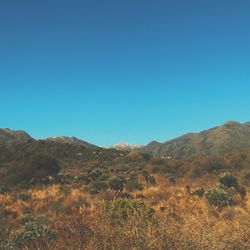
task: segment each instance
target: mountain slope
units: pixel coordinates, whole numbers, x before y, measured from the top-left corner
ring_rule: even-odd
[[[15,131],[7,128],[0,128],[0,144],[10,143],[25,142],[29,141],[34,140],[29,134],[24,131],[20,130]]]
[[[81,146],[91,149],[100,148],[96,146],[87,142],[74,137],[58,136],[52,136],[54,137],[50,137],[44,140],[51,141],[59,143],[67,143],[73,145]]]
[[[170,141],[163,143],[161,143],[154,141],[145,146],[141,150],[145,152],[150,153],[154,156],[159,157],[177,157],[181,158],[186,157],[200,155],[217,155],[239,150],[247,149],[250,148],[250,122],[242,124],[234,121],[230,121],[220,126],[197,133],[189,133]]]

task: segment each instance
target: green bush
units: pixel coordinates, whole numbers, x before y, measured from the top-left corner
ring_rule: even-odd
[[[95,180],[97,181],[93,181],[91,186],[98,191],[105,190],[109,187],[108,186],[106,182],[105,181]]]
[[[140,184],[136,178],[131,178],[127,181],[126,185],[126,189],[131,192],[131,191],[136,190],[143,190],[143,186]]]
[[[8,244],[8,248],[6,249],[44,249],[48,247],[50,242],[55,239],[55,234],[54,230],[50,227],[49,222],[47,218],[43,216],[40,216],[36,218],[31,216],[30,218],[27,218],[23,220],[19,229],[13,234],[9,237]]]
[[[239,186],[237,178],[235,176],[228,172],[226,172],[222,174],[219,177],[219,183],[222,185],[227,189],[233,187],[237,189],[239,188]]]
[[[92,170],[89,174],[89,178],[93,179],[91,180],[96,180],[97,179],[103,174],[103,170],[101,169],[96,169]]]
[[[205,190],[201,187],[200,187],[196,189],[192,192],[191,191],[191,195],[195,195],[200,197],[204,197],[203,196],[205,192]]]
[[[173,176],[171,176],[168,178],[169,182],[174,183],[176,183],[176,178]]]
[[[79,176],[79,180],[83,182],[83,184],[87,185],[88,184],[90,183],[90,178],[89,178],[87,173],[81,173]]]
[[[5,194],[9,191],[6,187],[2,186],[0,186],[0,195],[4,195]]]
[[[218,207],[226,207],[231,205],[232,203],[232,197],[227,190],[225,190],[222,186],[217,184],[213,188],[206,192],[205,191],[205,195],[210,205]]]
[[[108,183],[108,185],[110,189],[115,191],[118,192],[122,192],[124,188],[124,180],[122,178],[118,177],[111,177]]]

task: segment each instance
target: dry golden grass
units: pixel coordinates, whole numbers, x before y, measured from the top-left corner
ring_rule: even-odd
[[[209,206],[204,198],[188,195],[185,188],[186,180],[181,180],[176,184],[169,183],[160,177],[157,177],[157,185],[153,186],[145,185],[144,191],[136,191],[131,194],[136,195],[143,195],[145,204],[153,207],[156,213],[157,223],[143,226],[139,218],[129,217],[125,223],[116,224],[106,218],[103,215],[100,209],[103,199],[115,197],[112,192],[107,191],[94,196],[82,191],[80,187],[75,186],[63,187],[59,185],[52,185],[44,187],[31,189],[26,192],[32,197],[26,201],[12,198],[16,195],[13,193],[6,195],[0,195],[0,211],[6,210],[16,212],[15,216],[8,215],[8,222],[12,227],[12,231],[15,232],[19,221],[25,215],[27,208],[33,216],[37,216],[42,214],[47,216],[51,220],[51,224],[56,233],[56,238],[52,241],[37,245],[34,249],[55,249],[59,250],[78,249],[84,249],[88,250],[97,249],[125,249],[195,249],[199,250],[222,249],[228,250],[232,249],[249,249],[250,243],[250,193],[248,193],[244,203],[240,202],[236,206],[227,208],[220,209]],[[201,184],[192,183],[192,189]],[[32,249],[27,245],[20,249]]]

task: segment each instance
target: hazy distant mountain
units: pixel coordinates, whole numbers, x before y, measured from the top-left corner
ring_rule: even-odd
[[[50,137],[44,140],[51,141],[61,143],[66,143],[74,145],[83,146],[87,148],[94,149],[94,148],[98,148],[98,147],[85,141],[79,139],[74,137],[58,136],[52,136],[54,137]]]
[[[216,155],[230,152],[238,150],[246,149],[250,148],[250,122],[242,124],[234,121],[230,121],[220,126],[197,133],[189,133],[170,141],[164,143],[160,143],[156,141],[150,143],[141,149],[141,150],[145,152],[150,153],[154,156],[161,157],[186,157],[200,155]]]
[[[20,130],[15,131],[7,128],[0,128],[0,144],[10,143],[21,142],[26,142],[32,140],[34,140],[29,134],[24,131]]]
[[[130,151],[141,148],[142,146],[143,148],[143,145],[135,144],[131,144],[123,142],[119,142],[121,143],[118,143],[110,147],[111,148],[124,151]]]

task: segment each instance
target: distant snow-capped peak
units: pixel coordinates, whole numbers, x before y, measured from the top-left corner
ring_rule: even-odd
[[[111,148],[113,148],[118,150],[122,150],[129,151],[137,149],[143,147],[143,145],[135,144],[130,144],[125,142],[122,142],[115,144],[110,147]]]

